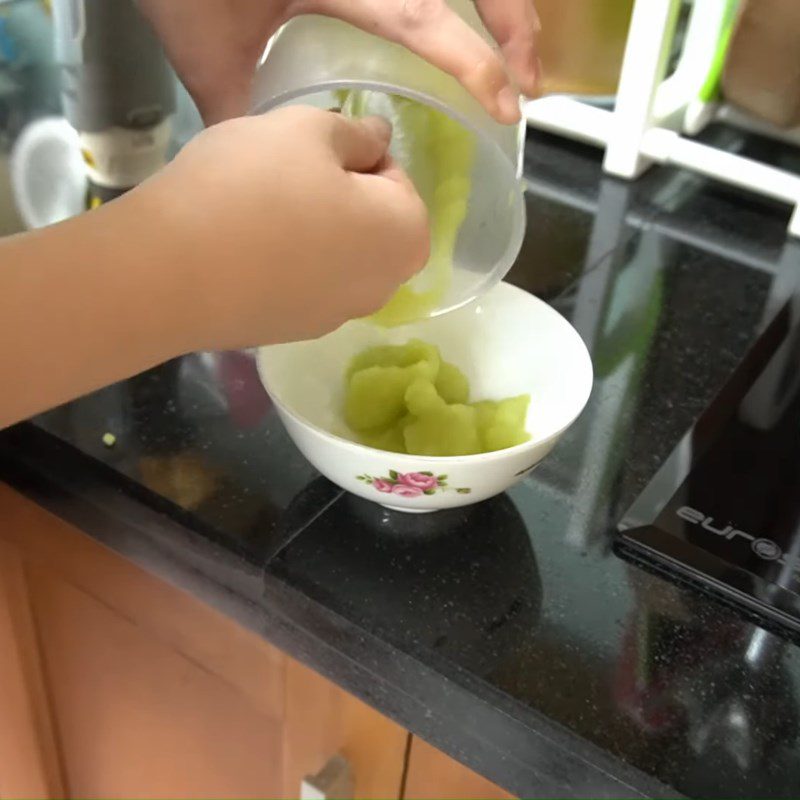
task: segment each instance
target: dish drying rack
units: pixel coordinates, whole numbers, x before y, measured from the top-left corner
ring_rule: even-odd
[[[691,138],[711,122],[722,121],[754,133],[800,145],[800,129],[786,131],[758,121],[719,100],[717,91],[718,77],[737,10],[737,0],[695,0],[689,11],[682,47],[673,73],[666,75],[683,0],[636,0],[633,8],[614,108],[609,110],[585,100],[566,96],[549,96],[526,102],[525,113],[530,126],[604,148],[603,168],[606,173],[629,180],[637,178],[654,164],[675,165],[708,177],[788,204],[792,210],[787,232],[800,238],[800,176]]]

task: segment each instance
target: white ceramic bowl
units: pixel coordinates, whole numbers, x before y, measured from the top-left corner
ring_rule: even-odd
[[[345,490],[393,509],[408,512],[426,512],[471,504],[502,493],[535,467],[549,452],[582,411],[590,395],[593,377],[591,360],[584,343],[573,327],[545,302],[509,284],[502,282],[477,301],[450,314],[388,331],[364,322],[351,322],[320,340],[260,348],[258,359],[260,376],[290,435],[305,457],[324,475]],[[423,457],[379,451],[354,442],[342,417],[345,369],[352,356],[367,346],[384,343],[399,344],[416,337],[438,345],[444,358],[460,367],[470,380],[471,400],[497,399],[529,392],[531,399],[527,422],[531,441],[502,451],[459,457]]]

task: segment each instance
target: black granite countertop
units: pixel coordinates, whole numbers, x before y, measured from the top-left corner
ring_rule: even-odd
[[[527,156],[529,233],[510,280],[547,299],[575,325],[592,351],[597,377],[588,409],[542,466],[508,494],[475,507],[423,517],[397,515],[343,493],[315,473],[290,442],[261,388],[249,353],[203,354],[181,359],[5,432],[0,438],[0,477],[135,562],[214,604],[410,729],[504,787],[523,796],[618,797],[662,796],[793,797],[800,795],[800,649],[712,601],[623,561],[612,549],[614,529],[621,516],[743,356],[759,327],[775,272],[800,263],[785,235],[788,210],[670,169],[655,169],[633,184],[602,176],[598,152],[538,134],[530,136]],[[791,160],[791,154],[723,129],[710,130],[733,147],[759,148],[773,159]],[[756,634],[773,654],[758,670],[748,667],[743,652]],[[114,448],[101,443],[106,431],[117,436]]]

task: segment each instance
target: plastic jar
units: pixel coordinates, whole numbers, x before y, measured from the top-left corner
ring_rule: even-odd
[[[272,39],[254,81],[252,113],[262,113],[286,104],[301,103],[327,108],[338,106],[336,93],[345,90],[365,90],[417,100],[448,116],[468,131],[474,141],[470,190],[465,218],[459,228],[453,252],[453,279],[429,315],[435,316],[467,304],[501,281],[513,264],[521,248],[526,226],[525,206],[521,179],[525,133],[524,121],[512,126],[500,124],[453,78],[401,46],[365,32],[339,20],[311,14],[290,20]],[[470,0],[449,0],[449,4],[477,31],[495,46]],[[428,266],[408,284],[424,287]],[[393,155],[407,168],[408,153],[394,151]]]

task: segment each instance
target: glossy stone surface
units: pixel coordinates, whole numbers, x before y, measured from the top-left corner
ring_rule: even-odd
[[[474,508],[420,518],[397,515],[342,493],[314,472],[290,443],[260,386],[251,357],[244,353],[190,356],[60,409],[0,436],[0,476],[127,556],[215,603],[413,730],[517,794],[586,797],[656,796],[787,797],[800,795],[800,649],[772,633],[757,634],[768,655],[753,668],[743,655],[758,628],[716,602],[626,563],[611,548],[616,522],[743,356],[762,323],[765,299],[777,268],[800,268],[799,251],[784,243],[788,210],[673,170],[658,169],[632,184],[601,176],[598,152],[539,134],[530,136],[527,161],[529,233],[510,280],[547,299],[574,323],[592,351],[597,381],[587,410],[549,458],[510,494]],[[707,134],[738,141],[739,134],[717,129]],[[106,431],[117,436],[114,448],[103,446]]]

